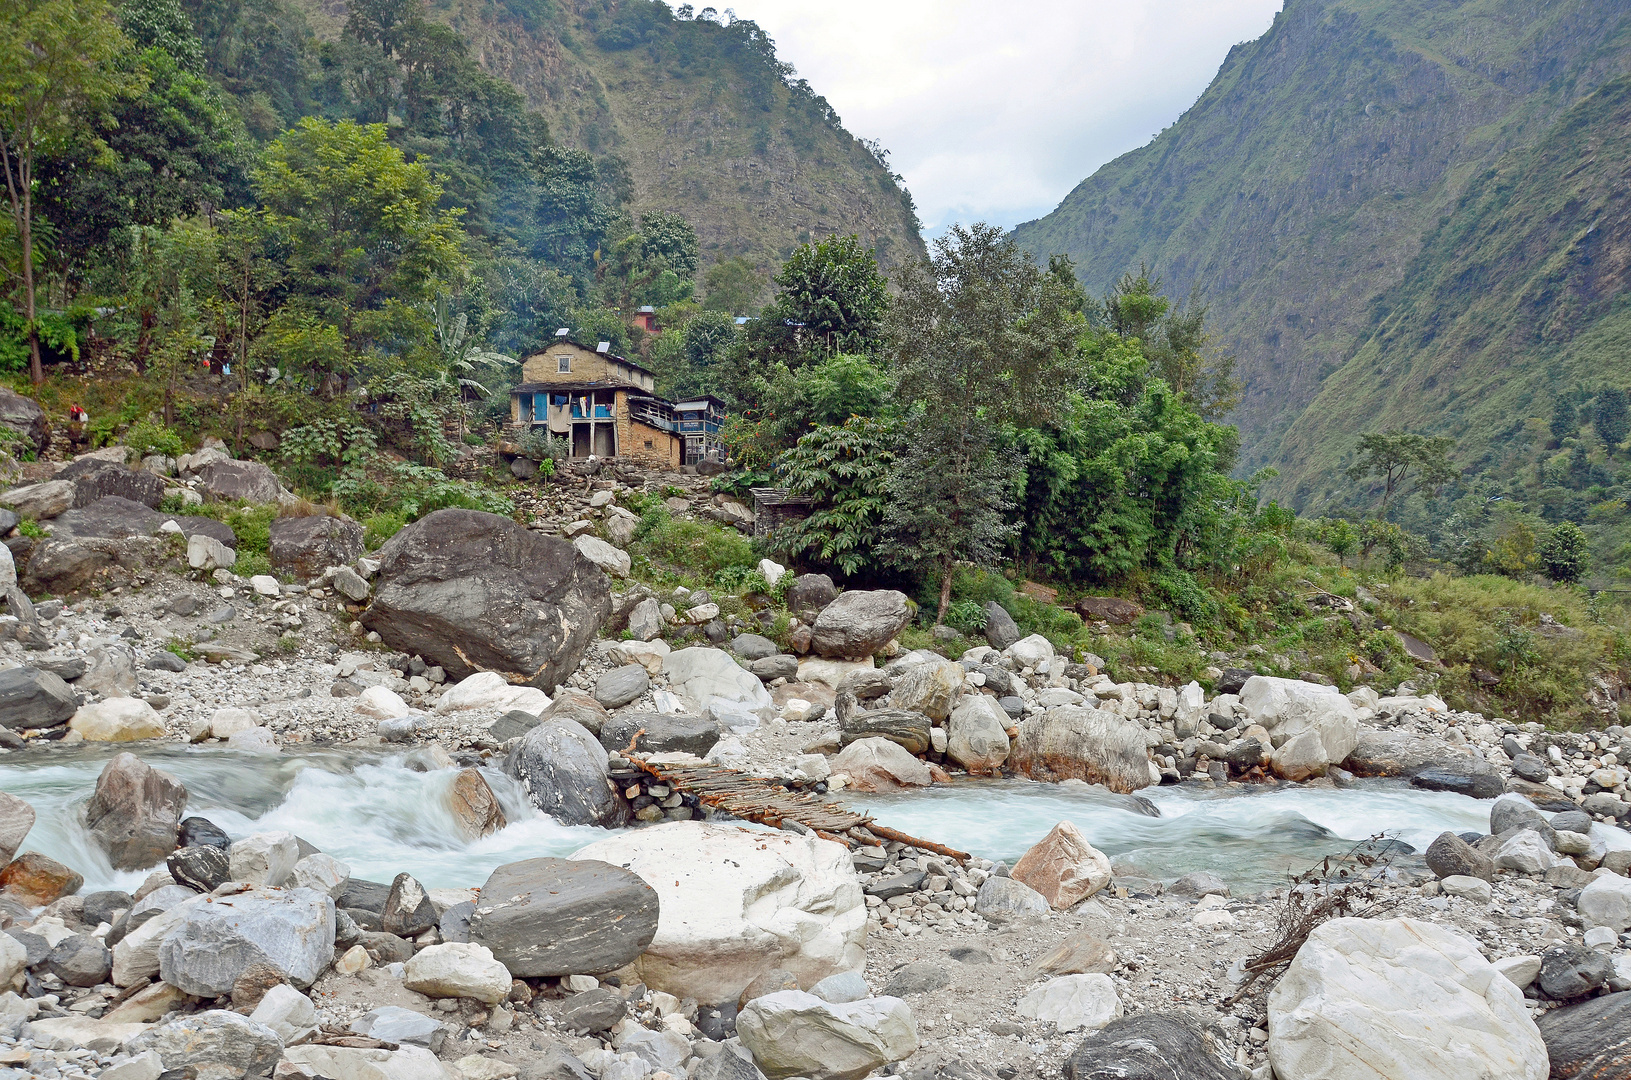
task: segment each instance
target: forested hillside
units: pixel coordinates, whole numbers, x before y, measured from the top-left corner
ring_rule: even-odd
[[[211,72],[287,124],[306,112],[386,118],[423,137],[440,104],[454,100],[479,113],[519,90],[519,104],[545,121],[555,144],[593,153],[623,186],[629,209],[675,211],[694,223],[706,264],[742,255],[767,272],[810,237],[855,232],[887,266],[923,252],[911,199],[874,150],[849,134],[826,101],[775,54],[774,44],[754,22],[682,8],[678,18],[661,0],[441,0],[424,8],[397,0],[369,0],[350,6],[318,0],[187,0],[205,41]]]
[[[1611,346],[1616,295],[1623,293],[1624,121],[1618,77],[1631,70],[1631,9],[1610,0],[1574,0],[1542,6],[1505,0],[1451,0],[1403,5],[1357,0],[1290,0],[1267,35],[1233,49],[1214,82],[1192,109],[1148,145],[1098,170],[1047,217],[1018,227],[1019,242],[1041,253],[1068,251],[1093,292],[1146,263],[1174,296],[1195,295],[1208,306],[1216,346],[1236,354],[1244,398],[1231,417],[1241,427],[1243,470],[1274,464],[1281,474],[1264,489],[1305,509],[1350,505],[1364,496],[1339,480],[1363,430],[1393,427],[1459,436],[1454,466],[1479,472],[1530,449],[1510,442],[1529,416],[1550,416],[1553,395],[1585,382],[1631,382],[1626,355]]]

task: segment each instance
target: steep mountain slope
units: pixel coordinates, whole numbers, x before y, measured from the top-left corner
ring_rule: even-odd
[[[1631,68],[1631,9],[1621,0],[1566,0],[1541,6],[1528,0],[1290,0],[1267,34],[1233,50],[1196,106],[1149,144],[1108,164],[1076,188],[1051,215],[1016,229],[1020,241],[1038,252],[1068,251],[1091,289],[1104,289],[1124,271],[1146,262],[1177,295],[1197,290],[1225,347],[1236,353],[1246,393],[1233,419],[1242,429],[1245,467],[1272,464],[1295,473],[1308,462],[1309,438],[1353,438],[1352,422],[1299,437],[1295,450],[1282,440],[1333,372],[1355,359],[1374,328],[1378,298],[1403,280],[1429,240],[1491,167],[1540,142],[1568,108]],[[1437,427],[1448,418],[1402,403],[1389,416],[1409,426]],[[1275,493],[1283,497],[1303,485],[1284,474]],[[1466,304],[1472,286],[1446,299]]]
[[[772,42],[752,23],[678,19],[658,0],[433,0],[427,15],[453,27],[471,43],[472,52],[489,73],[509,79],[549,121],[553,138],[569,146],[617,156],[627,163],[634,188],[633,210],[659,208],[684,214],[697,228],[705,262],[746,254],[768,270],[804,239],[853,231],[877,251],[886,268],[925,251],[908,194],[872,153],[845,129],[825,101],[776,58]],[[320,38],[337,38],[347,10],[340,0],[297,0]]]
[[[1621,77],[1570,109],[1534,149],[1511,152],[1494,168],[1475,179],[1446,222],[1433,233],[1400,282],[1376,304],[1377,329],[1345,364],[1325,380],[1318,395],[1286,432],[1282,448],[1284,486],[1300,504],[1324,505],[1344,490],[1334,470],[1358,430],[1395,427],[1424,428],[1458,437],[1457,465],[1496,472],[1534,442],[1524,430],[1528,419],[1548,417],[1554,395],[1577,384],[1593,387],[1631,383],[1631,77]]]

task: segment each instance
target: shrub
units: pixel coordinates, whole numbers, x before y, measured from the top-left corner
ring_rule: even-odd
[[[741,576],[734,579],[744,581],[756,568],[759,556],[749,540],[736,531],[708,522],[675,519],[664,511],[650,510],[644,515],[629,548],[630,554],[661,573],[678,579],[712,583],[722,571],[737,571]]]
[[[144,419],[132,425],[124,437],[124,445],[139,458],[156,454],[173,458],[185,453],[185,445],[181,437],[173,430],[149,419]]]
[[[369,516],[364,523],[364,537],[365,545],[370,551],[375,550],[407,525],[406,516],[399,512],[381,512]]]

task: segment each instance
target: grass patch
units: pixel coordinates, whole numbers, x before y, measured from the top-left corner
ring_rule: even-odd
[[[636,576],[651,584],[669,587],[681,585],[691,588],[747,588],[751,580],[757,577],[757,563],[761,556],[751,541],[735,530],[707,522],[676,519],[665,510],[649,507],[644,509],[635,536],[628,549]],[[765,587],[760,576],[757,585]]]

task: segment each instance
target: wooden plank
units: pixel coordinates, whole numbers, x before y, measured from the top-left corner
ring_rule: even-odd
[[[691,794],[707,805],[743,819],[777,827],[791,821],[827,839],[847,845],[895,841],[966,862],[969,855],[933,841],[920,839],[877,824],[873,819],[830,800],[823,802],[808,793],[789,791],[762,778],[724,767],[653,764],[633,755],[632,750],[639,732],[622,753],[640,770],[676,790]]]

